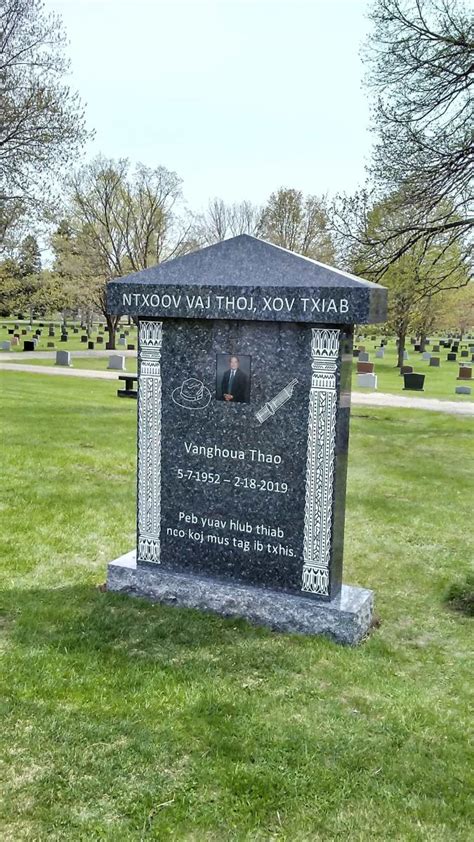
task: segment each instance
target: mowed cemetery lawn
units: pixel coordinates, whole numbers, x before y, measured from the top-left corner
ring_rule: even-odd
[[[374,588],[380,624],[360,647],[345,648],[325,639],[279,634],[236,621],[101,592],[107,561],[134,547],[135,444],[136,404],[116,398],[116,383],[1,371],[2,391],[2,665],[1,838],[7,840],[352,840],[466,840],[472,837],[469,742],[472,620],[446,607],[442,597],[450,584],[464,577],[473,556],[472,515],[473,420],[430,412],[354,408],[352,416],[346,528],[345,582]]]
[[[447,362],[447,349],[441,348],[439,353],[432,355],[440,357],[440,368],[434,368],[408,345],[409,358],[406,362],[414,367],[414,371],[426,375],[424,390],[419,392],[405,391],[403,378],[396,366],[397,360],[395,339],[391,338],[388,342],[384,359],[375,359],[375,348],[379,346],[380,336],[375,341],[368,338],[354,340],[354,348],[363,345],[369,353],[371,362],[375,364],[375,373],[378,378],[378,392],[410,396],[460,401],[474,401],[474,377],[471,382],[457,380],[460,364],[472,365],[470,353],[468,358],[461,358],[459,350],[456,362]],[[78,369],[107,370],[109,354],[120,354],[127,347],[118,345],[118,335],[126,330],[130,333],[125,340],[127,344],[134,344],[137,349],[137,331],[134,325],[122,325],[117,332],[117,347],[115,351],[105,350],[106,332],[103,345],[95,343],[94,350],[102,352],[104,357],[77,357],[74,352],[87,350],[87,343],[81,343],[82,330],[77,334],[72,333],[73,325],[69,326],[69,340],[63,344],[60,340],[60,324],[56,323],[56,338],[52,340],[48,335],[48,321],[45,321],[40,340],[37,347],[37,353],[60,350],[71,351],[73,367]],[[56,360],[27,357],[23,354],[23,339],[31,339],[32,334],[28,332],[28,336],[20,336],[20,345],[11,347],[11,352],[17,352],[15,362],[31,365],[54,366]],[[7,332],[15,324],[20,324],[20,330],[30,327],[28,322],[0,321],[0,341],[13,338]],[[354,391],[373,392],[372,390],[358,388],[356,371],[357,361],[354,357],[353,366],[352,387]],[[132,356],[126,359],[125,369],[131,373],[136,372],[137,358]],[[472,392],[470,396],[455,394],[455,387],[463,385],[471,385]],[[50,341],[55,341],[55,350],[48,349],[46,344]],[[96,323],[92,335],[93,340],[97,337],[98,326]],[[466,339],[466,350],[474,341]],[[434,336],[432,345],[438,340]],[[0,350],[0,364],[2,361],[2,354]],[[40,323],[35,321],[34,328]]]
[[[413,366],[414,372],[425,375],[424,391],[412,391],[404,390],[404,378],[400,374],[397,365],[397,353],[395,341],[392,337],[388,342],[383,360],[375,357],[375,348],[379,346],[379,340],[375,342],[366,339],[360,342],[353,342],[356,349],[360,344],[364,346],[370,357],[370,362],[374,362],[374,372],[378,377],[377,392],[397,394],[405,396],[409,396],[467,401],[474,401],[474,374],[471,382],[458,380],[459,369],[460,365],[474,365],[471,361],[471,352],[467,358],[460,358],[461,344],[456,361],[447,361],[448,349],[441,347],[439,352],[432,352],[431,345],[425,350],[441,360],[439,367],[430,366],[429,360],[424,360],[421,353],[415,352],[410,345],[407,346],[408,354],[407,365]],[[352,390],[369,393],[375,391],[371,389],[360,389],[357,384],[357,359],[353,358]],[[454,394],[456,386],[471,386],[472,392],[470,396]],[[464,344],[474,346],[474,340],[466,340]]]

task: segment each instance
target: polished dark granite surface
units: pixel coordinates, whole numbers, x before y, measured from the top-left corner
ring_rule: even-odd
[[[312,327],[300,324],[274,324],[176,320],[164,320],[161,353],[162,404],[161,409],[161,567],[301,593],[310,392],[312,371],[311,358]],[[336,376],[336,388],[341,395],[336,418],[335,467],[332,495],[334,532],[330,558],[330,595],[334,596],[341,586],[350,394],[350,372],[352,353],[352,332],[343,327]],[[239,369],[246,381],[245,401],[230,402],[223,399],[222,383],[232,355],[239,356]],[[275,414],[260,420],[267,414],[266,405],[288,387],[291,393]],[[195,399],[196,387],[202,396]]]
[[[107,305],[110,313],[142,316],[263,321],[310,322],[345,324],[380,322],[386,319],[386,289],[380,286],[247,235],[241,235],[231,239],[150,268],[110,282],[107,286]]]

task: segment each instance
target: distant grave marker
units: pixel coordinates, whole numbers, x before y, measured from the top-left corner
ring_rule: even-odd
[[[469,366],[460,366],[459,369],[458,376],[457,380],[468,380],[472,379],[472,368]]]
[[[366,388],[377,389],[377,376],[372,373],[358,373],[357,379],[358,387],[362,388]]]
[[[125,371],[125,357],[122,355],[110,355],[109,360],[107,368],[112,370],[116,370]]]
[[[357,373],[360,374],[369,373],[373,373],[374,371],[374,363],[368,362],[358,362],[357,365]]]
[[[56,353],[56,358],[55,365],[59,366],[70,367],[71,365],[71,353],[68,351],[62,351],[58,350]]]
[[[407,390],[423,391],[424,387],[425,375],[416,373],[404,373],[404,389]]]

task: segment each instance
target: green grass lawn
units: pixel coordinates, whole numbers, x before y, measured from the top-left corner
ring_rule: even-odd
[[[448,350],[441,347],[439,353],[432,353],[431,346],[426,349],[435,356],[440,357],[440,368],[430,367],[429,361],[422,359],[422,355],[414,351],[408,346],[409,359],[405,363],[413,366],[416,373],[425,374],[424,390],[420,392],[404,391],[404,378],[399,373],[397,366],[397,355],[395,341],[391,339],[387,346],[384,359],[375,359],[375,348],[379,346],[379,341],[375,342],[366,339],[360,342],[355,342],[354,347],[361,345],[365,346],[370,356],[370,362],[374,362],[374,373],[378,376],[377,391],[382,392],[410,396],[456,400],[474,400],[474,375],[471,383],[464,383],[457,380],[460,365],[466,363],[471,365],[471,355],[466,359],[462,359],[459,352],[455,363],[446,361]],[[455,388],[460,385],[470,385],[472,390],[471,396],[455,395]],[[357,359],[354,358],[352,386],[355,391],[374,392],[372,390],[358,388],[356,371]],[[474,344],[474,340],[470,340],[470,344]]]
[[[374,588],[380,625],[363,645],[350,650],[324,639],[278,634],[237,621],[100,592],[107,561],[132,548],[134,541],[135,447],[135,403],[116,399],[116,383],[2,372],[2,563],[1,776],[4,798],[0,816],[1,838],[7,840],[372,840],[466,840],[471,839],[469,729],[471,626],[469,619],[444,607],[443,595],[450,584],[464,575],[473,552],[472,525],[473,422],[468,418],[416,411],[355,409],[352,418],[346,533],[345,581]]]
[[[455,387],[459,385],[470,385],[457,380],[459,364],[466,362],[470,364],[470,357],[464,361],[458,353],[458,359],[455,363],[446,361],[447,351],[443,348],[438,355],[441,359],[440,368],[434,368],[418,354],[409,348],[409,359],[407,363],[414,366],[415,371],[426,375],[424,392],[414,392],[404,391],[404,383],[396,366],[397,359],[395,341],[390,339],[383,361],[375,358],[375,350],[380,340],[363,339],[354,343],[356,348],[361,343],[369,352],[371,361],[375,363],[375,372],[378,377],[378,387],[377,391],[409,396],[466,401],[474,401],[474,378],[471,385],[473,392],[470,396],[455,394]],[[88,347],[80,341],[80,334],[75,335],[70,331],[70,340],[66,343],[59,342],[60,332],[58,322],[56,331],[55,350],[70,350],[73,355],[73,367],[94,370],[107,368],[106,356],[102,359],[86,358],[81,359],[74,356],[74,351],[85,351]],[[48,351],[48,321],[44,321],[43,335],[37,347],[37,351]],[[0,320],[0,341],[8,338],[8,328],[3,329],[3,325],[13,326],[14,321]],[[137,332],[135,326],[122,326],[131,332],[126,341],[137,346]],[[353,389],[357,391],[372,392],[372,390],[360,389],[357,385],[356,366],[357,360],[353,360]],[[18,362],[24,362],[22,351],[24,338],[32,338],[29,336],[20,338],[20,344],[10,350],[19,352]],[[27,359],[28,364],[54,365],[54,361]],[[129,358],[126,363],[126,370],[132,372],[136,371],[136,360]],[[95,344],[95,350],[102,350],[104,354],[121,352],[122,348],[118,346],[115,352],[106,352],[105,347]],[[474,344],[474,340],[466,340],[466,343]],[[3,355],[0,351],[0,362]],[[96,336],[96,324],[94,334]]]

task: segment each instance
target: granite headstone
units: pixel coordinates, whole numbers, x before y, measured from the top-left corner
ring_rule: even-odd
[[[56,358],[55,365],[59,366],[63,366],[70,367],[71,365],[71,353],[68,351],[62,351],[58,350],[56,353]]]
[[[423,391],[424,387],[425,375],[413,372],[411,373],[404,373],[404,389],[407,390]]]
[[[383,321],[386,316],[386,289],[244,234],[108,284],[108,313],[138,317],[138,530],[136,558],[130,554],[109,564],[107,588],[249,619],[277,629],[326,634],[341,642],[356,643],[368,631],[372,609],[372,592],[342,585],[343,538],[349,421],[353,325]]]
[[[122,355],[110,355],[109,360],[107,368],[113,370],[125,371],[125,357]]]
[[[362,388],[366,388],[377,389],[377,383],[378,377],[373,373],[359,373],[357,377],[357,383],[358,387]]]

